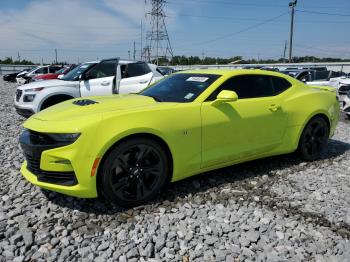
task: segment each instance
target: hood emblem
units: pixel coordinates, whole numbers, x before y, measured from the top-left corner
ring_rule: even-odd
[[[73,104],[81,106],[85,106],[98,103],[98,102],[88,99],[80,99],[82,100],[77,100],[73,102]]]

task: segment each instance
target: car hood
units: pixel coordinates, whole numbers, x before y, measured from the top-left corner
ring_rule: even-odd
[[[57,79],[57,80],[42,81],[36,82],[32,82],[21,86],[19,89],[24,90],[32,89],[34,88],[38,88],[45,87],[43,88],[51,87],[62,86],[66,86],[77,85],[77,82],[75,81],[66,81]]]
[[[143,111],[153,107],[158,107],[167,104],[176,104],[174,103],[162,103],[156,102],[153,98],[134,94],[119,94],[121,95],[104,96],[72,99],[46,109],[31,117],[38,120],[49,121],[68,121],[85,117],[92,117],[97,114],[101,115],[108,112],[123,113],[128,113],[132,111],[139,110]]]

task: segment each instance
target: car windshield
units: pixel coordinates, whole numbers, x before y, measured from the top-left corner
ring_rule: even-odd
[[[96,64],[97,63],[86,63],[79,66],[78,66],[72,70],[63,77],[62,76],[61,80],[70,81],[74,81],[78,80],[79,76],[87,70]]]
[[[28,72],[28,74],[32,73],[41,67],[38,67],[40,66],[36,67],[35,67]]]
[[[185,73],[183,74],[178,74],[172,75],[156,83],[140,93],[140,95],[148,96],[153,98],[159,102],[178,102],[182,103],[191,102],[195,99],[205,90],[216,80],[220,77],[220,75],[206,74],[191,74]]]

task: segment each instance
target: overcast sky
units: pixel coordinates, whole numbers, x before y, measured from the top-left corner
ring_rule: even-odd
[[[145,13],[151,8],[142,0],[0,0],[0,58],[11,56],[16,59],[18,51],[22,59],[28,59],[39,63],[43,57],[45,63],[54,61],[54,49],[58,48],[58,61],[79,62],[100,58],[117,57],[128,58],[128,50],[133,50],[133,41],[136,41],[136,58],[140,58],[141,35],[140,24],[142,20],[145,27],[149,27],[149,17],[145,18]],[[166,8],[166,21],[174,55],[188,55],[228,57],[241,55],[245,58],[278,58],[282,56],[285,42],[288,38],[290,18],[288,0],[168,0]],[[350,0],[299,0],[296,15],[294,56],[313,55],[323,57],[341,57],[350,58]]]

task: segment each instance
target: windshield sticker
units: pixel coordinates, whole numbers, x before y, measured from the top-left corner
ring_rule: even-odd
[[[203,82],[205,82],[210,78],[206,77],[192,77],[194,76],[190,77],[185,81]]]
[[[188,93],[184,98],[188,100],[192,98],[194,95],[193,93]]]

